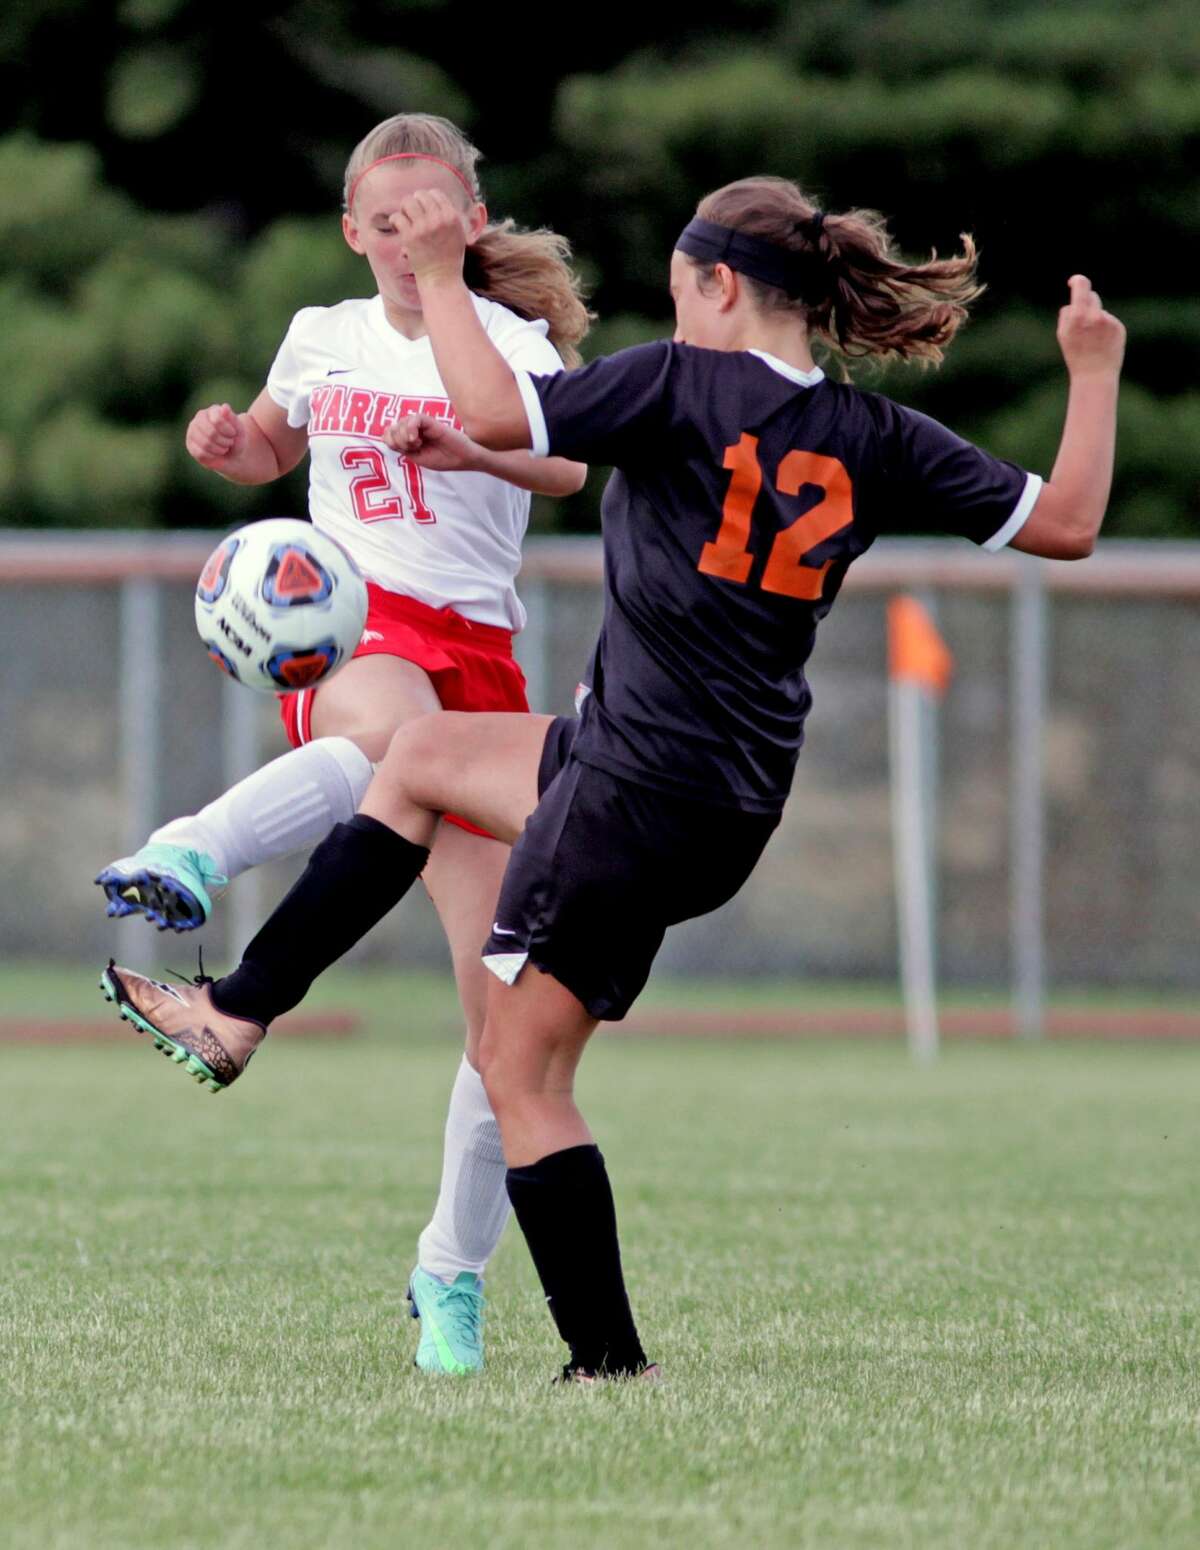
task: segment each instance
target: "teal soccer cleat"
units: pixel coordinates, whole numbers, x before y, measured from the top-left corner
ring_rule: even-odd
[[[217,872],[213,858],[203,852],[166,843],[150,842],[129,857],[112,862],[95,879],[108,899],[107,915],[114,918],[140,912],[161,930],[187,931],[202,926],[211,915],[212,901],[208,889],[226,887],[228,879]]]
[[[412,1317],[421,1321],[421,1336],[413,1363],[423,1371],[463,1375],[482,1369],[483,1363],[483,1318],[484,1298],[481,1279],[467,1270],[448,1283],[418,1267],[412,1271],[407,1295],[412,1307]]]

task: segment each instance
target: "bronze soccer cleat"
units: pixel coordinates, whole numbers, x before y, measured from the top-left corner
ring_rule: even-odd
[[[262,1024],[224,1014],[213,1002],[210,979],[201,975],[194,983],[172,986],[116,965],[111,959],[100,979],[100,987],[106,998],[117,1006],[121,1016],[140,1031],[151,1034],[157,1047],[208,1089],[217,1093],[238,1079],[268,1031]]]

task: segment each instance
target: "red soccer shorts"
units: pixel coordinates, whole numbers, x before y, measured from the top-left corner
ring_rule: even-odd
[[[368,583],[368,609],[364,632],[353,656],[387,655],[409,660],[427,672],[444,710],[528,712],[525,678],[512,656],[512,633],[506,629],[473,622],[448,608],[438,610],[416,600]],[[317,687],[279,696],[281,716],[290,745],[296,748],[312,740],[311,715]],[[461,818],[446,814],[446,821],[486,837],[487,832]]]

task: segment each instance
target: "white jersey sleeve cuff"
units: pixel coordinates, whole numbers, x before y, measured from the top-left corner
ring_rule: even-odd
[[[520,392],[528,423],[530,434],[530,448],[532,456],[545,458],[549,455],[549,445],[548,432],[542,405],[532,382],[530,372],[514,368],[514,376]]]
[[[298,397],[268,380],[265,387],[271,400],[285,413],[288,425],[295,430],[307,426],[309,419],[309,401],[306,395]],[[297,419],[298,413],[301,417]]]
[[[1043,484],[1041,476],[1031,473],[1026,476],[1025,487],[1010,517],[998,531],[981,546],[987,552],[996,552],[1009,544],[1020,531],[1031,514],[1040,494]]]

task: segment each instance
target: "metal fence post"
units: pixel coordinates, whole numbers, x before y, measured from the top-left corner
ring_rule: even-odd
[[[936,987],[936,957],[929,801],[926,785],[930,751],[924,739],[928,726],[924,691],[916,681],[893,679],[889,686],[890,778],[894,865],[899,942],[900,975],[910,1053],[924,1063],[937,1056],[939,1045]]]
[[[550,710],[550,611],[551,587],[545,579],[527,581],[522,589],[527,603],[528,618],[525,627],[515,638],[514,651],[526,679],[529,706],[536,713],[544,713]]]
[[[120,757],[122,847],[129,854],[145,843],[158,818],[159,759],[163,679],[161,650],[162,604],[160,583],[149,577],[130,575],[119,584],[119,615],[118,723],[120,734]],[[129,961],[131,947],[135,955],[145,959],[148,949],[144,943],[139,951],[140,936],[121,929],[118,921],[115,933],[122,959]]]
[[[1010,621],[1010,674],[1012,737],[1010,848],[1010,927],[1013,1025],[1017,1036],[1032,1040],[1043,1036],[1045,1019],[1044,859],[1045,847],[1044,787],[1044,743],[1047,655],[1047,628],[1043,560],[1018,553],[1017,585],[1013,588]]]
[[[223,679],[221,705],[222,731],[222,780],[226,791],[259,766],[259,699],[254,693],[230,679]],[[263,918],[262,870],[256,867],[241,875],[231,885],[226,913],[226,948],[231,964],[237,961]]]

